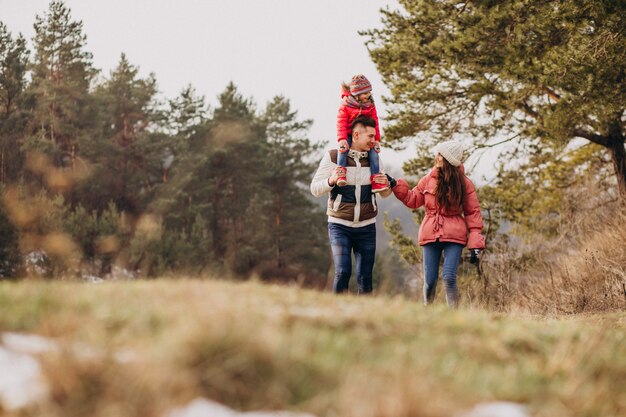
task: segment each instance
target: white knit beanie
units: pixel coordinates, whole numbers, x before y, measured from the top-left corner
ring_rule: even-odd
[[[440,143],[435,146],[435,152],[440,154],[452,165],[456,167],[460,165],[462,161],[463,157],[463,148],[461,143],[453,140],[449,141]]]

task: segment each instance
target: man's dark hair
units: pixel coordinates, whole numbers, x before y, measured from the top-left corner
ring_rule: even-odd
[[[355,118],[353,122],[351,123],[350,130],[352,131],[359,125],[363,126],[364,127],[369,127],[376,128],[376,120],[368,116],[360,116],[356,118]]]

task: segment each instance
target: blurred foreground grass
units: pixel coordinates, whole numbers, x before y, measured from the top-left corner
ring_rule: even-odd
[[[157,280],[100,284],[24,282],[0,284],[0,332],[21,332],[54,338],[66,348],[42,356],[45,375],[52,387],[50,402],[19,414],[23,416],[166,416],[166,411],[201,395],[241,410],[286,409],[310,412],[320,417],[399,417],[450,416],[482,401],[505,400],[528,405],[533,416],[626,416],[626,313],[555,318],[497,314],[473,310],[448,311],[443,305],[427,308],[413,301],[380,297],[360,298],[254,283],[233,283],[209,280]]]

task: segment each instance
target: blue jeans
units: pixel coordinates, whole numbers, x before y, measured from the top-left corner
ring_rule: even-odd
[[[379,174],[380,170],[379,157],[377,152],[373,148],[368,151],[368,157],[370,165],[370,169],[371,175]],[[337,164],[343,167],[347,167],[348,152],[342,153],[338,151]],[[352,146],[352,136],[349,134],[347,140],[350,147]]]
[[[335,271],[333,287],[333,293],[341,293],[347,290],[352,271],[352,252],[354,252],[357,284],[359,294],[364,294],[372,292],[372,272],[374,264],[376,247],[376,225],[374,224],[356,228],[334,223],[328,223],[329,238],[332,251]]]
[[[423,246],[424,280],[424,303],[429,304],[434,301],[439,272],[439,268],[442,252],[444,257],[443,268],[443,277],[446,287],[446,300],[449,307],[455,308],[458,304],[458,290],[456,280],[458,267],[464,245],[448,242],[433,242]]]

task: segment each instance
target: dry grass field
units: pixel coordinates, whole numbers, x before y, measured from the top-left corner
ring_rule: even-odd
[[[5,416],[163,416],[173,407],[199,397],[212,399],[239,410],[278,409],[309,412],[320,417],[422,417],[451,416],[482,401],[507,400],[527,405],[533,417],[583,416],[590,417],[626,415],[626,312],[554,317],[496,313],[466,307],[453,312],[438,304],[429,308],[402,298],[340,296],[295,288],[213,280],[168,280],[109,282],[97,285],[79,283],[26,281],[0,284],[0,331],[41,335],[59,342],[61,349],[39,355],[50,390],[49,399],[34,407]]]

